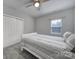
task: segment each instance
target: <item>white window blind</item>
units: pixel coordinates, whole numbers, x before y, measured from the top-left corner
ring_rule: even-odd
[[[62,19],[54,19],[56,20],[51,20],[51,33],[61,33],[62,29]]]

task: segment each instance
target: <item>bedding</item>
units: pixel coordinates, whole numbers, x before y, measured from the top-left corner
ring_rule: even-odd
[[[66,40],[64,40],[66,43],[67,38],[73,33],[70,32],[66,32],[63,34],[63,38]]]
[[[50,56],[50,57],[53,57],[58,54],[60,51],[62,51],[62,50],[67,50],[69,51],[72,50],[74,48],[71,46],[72,44],[74,45],[73,42],[74,42],[74,35],[71,35],[67,38],[66,42],[64,42],[64,38],[63,37],[56,37],[56,36],[42,35],[42,34],[32,33],[33,34],[29,33],[29,34],[24,34],[24,35],[22,35],[22,42],[23,44],[21,45],[21,47],[25,47],[25,48],[29,49],[38,55],[40,56],[41,55],[42,57],[45,57],[46,54],[46,58],[43,58],[43,59],[46,59],[47,58],[47,59],[50,59],[50,58],[47,58],[47,55],[49,57]],[[70,43],[72,43],[70,44]],[[39,51],[39,52],[38,52]]]
[[[64,38],[62,37],[51,36],[38,34],[36,33],[31,33],[33,34],[23,36],[24,40],[23,38],[24,42],[29,42],[33,44],[36,43],[36,45],[40,44],[40,46],[45,47],[46,45],[50,47],[49,50],[51,47],[51,49],[55,48],[62,49],[67,49],[71,50],[72,48],[72,47],[68,45],[68,44],[64,42]]]
[[[32,33],[28,34],[23,34],[22,37],[24,38],[31,37],[40,38],[44,38],[46,41],[46,39],[49,40],[47,39],[51,40],[62,41],[64,41],[64,38],[62,37],[53,36],[45,35],[34,33],[30,34]]]
[[[75,48],[75,36],[76,35],[72,34],[67,38],[66,43],[73,48],[74,46]]]
[[[39,37],[39,39],[33,39],[32,37],[30,38],[25,38],[23,39],[25,43],[28,43],[29,45],[29,43],[33,45],[34,44],[35,44],[44,48],[51,50],[54,48],[61,50],[68,49],[72,49],[70,46],[65,43],[61,42],[53,41],[46,41],[41,39],[41,41]]]

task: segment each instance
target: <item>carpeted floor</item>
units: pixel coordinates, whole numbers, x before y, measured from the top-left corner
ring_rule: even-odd
[[[4,48],[3,53],[3,59],[38,59],[38,58],[27,51],[25,50],[21,51],[20,48],[20,44],[16,44],[18,45],[11,46],[7,48]],[[68,58],[63,56],[59,56],[54,59],[76,59],[74,58]],[[55,57],[54,55],[53,57]]]
[[[4,49],[3,52],[3,59],[39,59],[27,51],[23,50],[24,51],[21,51],[19,45],[14,45],[16,46],[12,46]]]

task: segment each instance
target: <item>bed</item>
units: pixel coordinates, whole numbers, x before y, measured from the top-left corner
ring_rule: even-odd
[[[29,46],[33,47],[31,49],[32,51],[34,47],[36,49],[42,52],[40,54],[43,52],[48,55],[50,56],[54,53],[57,53],[61,50],[72,50],[74,46],[73,45],[69,45],[69,40],[66,44],[65,42],[65,38],[61,37],[53,36],[46,35],[34,33],[30,33],[32,34],[24,34],[22,37],[22,41],[23,43],[22,47],[31,48]],[[35,51],[37,54],[36,50]],[[69,39],[69,38],[68,37],[68,39]],[[38,54],[39,54],[39,53],[38,52]],[[47,58],[47,57],[46,56],[46,58]]]

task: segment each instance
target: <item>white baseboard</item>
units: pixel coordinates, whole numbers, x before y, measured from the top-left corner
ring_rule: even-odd
[[[4,45],[3,44],[3,48],[5,48],[15,44],[21,41],[22,40],[18,39],[14,41],[8,42]]]

